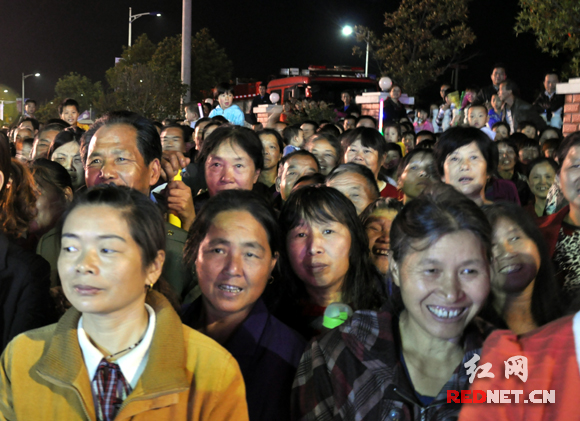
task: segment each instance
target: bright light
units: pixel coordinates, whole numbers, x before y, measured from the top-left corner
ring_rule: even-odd
[[[352,27],[347,25],[348,26],[343,27],[342,31],[343,35],[348,36],[349,36],[353,33],[353,29]]]
[[[5,88],[4,93],[7,93],[9,91],[6,89]]]
[[[40,75],[40,73],[35,73],[34,75],[35,77],[39,77]]]
[[[159,17],[162,15],[159,13],[158,12],[156,16]]]

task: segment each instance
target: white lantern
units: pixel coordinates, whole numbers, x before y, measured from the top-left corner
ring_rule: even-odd
[[[392,85],[392,80],[388,77],[382,77],[379,81],[379,85],[382,91],[384,92],[389,91]]]

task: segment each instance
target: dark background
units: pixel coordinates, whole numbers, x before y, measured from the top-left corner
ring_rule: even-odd
[[[143,16],[133,23],[133,41],[144,32],[155,44],[166,37],[181,33],[181,1],[129,0],[101,0],[90,2],[75,0],[0,0],[2,60],[0,67],[0,84],[17,92],[21,91],[21,74],[40,72],[42,77],[26,79],[26,96],[42,101],[54,98],[54,85],[59,78],[74,71],[95,81],[104,80],[105,71],[114,65],[114,59],[120,55],[128,37],[128,7],[133,7],[132,14],[153,11],[161,12],[163,17]],[[333,65],[342,64],[364,67],[364,57],[354,57],[351,53],[356,40],[340,35],[343,24],[364,24],[379,33],[383,30],[383,12],[396,10],[398,1],[351,0],[235,1],[217,1],[193,2],[192,33],[206,26],[220,46],[224,47],[234,66],[233,77],[261,79],[277,74],[282,67],[306,67],[311,64]],[[538,50],[532,33],[516,36],[513,28],[519,7],[516,0],[477,0],[471,2],[469,24],[477,37],[476,43],[468,49],[470,53],[478,52],[479,56],[467,63],[469,69],[461,71],[459,81],[460,89],[468,85],[484,86],[490,84],[490,75],[494,62],[505,62],[509,78],[514,78],[522,89],[522,96],[531,101],[542,87],[543,74],[549,70],[561,71],[563,59],[554,59]],[[423,100],[435,100],[438,96],[439,84],[452,78],[450,70],[421,94]],[[369,73],[375,74],[379,71],[371,60]]]

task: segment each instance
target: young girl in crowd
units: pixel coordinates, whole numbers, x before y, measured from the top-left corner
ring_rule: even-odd
[[[244,126],[245,121],[245,117],[243,112],[237,105],[233,104],[233,86],[224,82],[216,86],[214,90],[214,96],[217,98],[219,105],[208,114],[210,118],[220,115],[224,117],[232,124],[240,126]]]

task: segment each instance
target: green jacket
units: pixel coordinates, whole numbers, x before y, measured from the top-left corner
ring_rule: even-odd
[[[166,258],[162,275],[165,280],[169,283],[180,302],[192,302],[201,295],[196,279],[192,273],[186,269],[182,262],[184,245],[187,238],[187,232],[184,230],[166,222]],[[60,238],[58,238],[56,227],[54,228],[41,237],[37,247],[37,253],[49,262],[51,269],[51,287],[60,286],[60,281],[58,277],[57,266],[58,257],[60,252]]]

